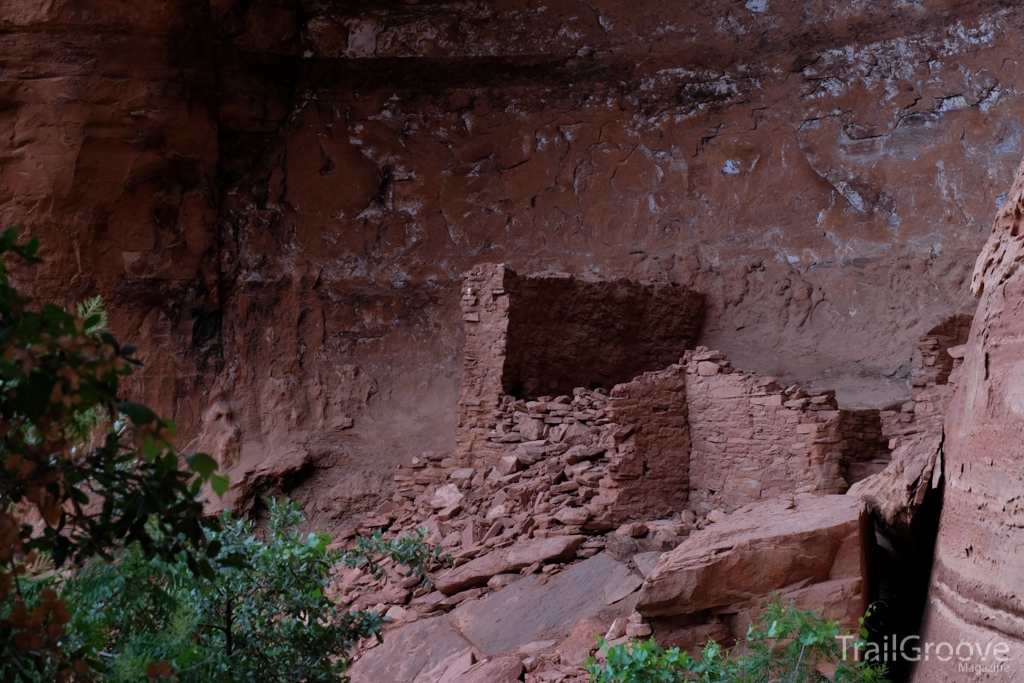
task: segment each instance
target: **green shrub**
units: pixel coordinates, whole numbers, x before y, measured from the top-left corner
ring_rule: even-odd
[[[861,619],[859,637],[847,640],[845,649],[841,638],[845,633],[837,622],[825,620],[821,611],[805,611],[783,603],[776,597],[766,605],[766,611],[751,624],[745,640],[731,653],[712,641],[706,645],[699,660],[676,648],[665,650],[653,640],[631,642],[610,647],[602,638],[598,640],[605,657],[603,664],[590,659],[586,664],[592,683],[680,683],[688,681],[707,683],[801,683],[824,681],[851,683],[885,683],[885,666],[854,661],[853,651],[863,651],[867,632]],[[820,672],[835,670],[829,677]]]
[[[64,592],[73,618],[69,629],[74,646],[104,660],[104,680],[113,683],[145,680],[160,664],[181,683],[299,682],[334,682],[346,680],[347,652],[361,638],[380,637],[384,619],[374,612],[344,610],[326,595],[332,567],[341,564],[366,567],[371,573],[380,571],[373,558],[385,555],[421,578],[433,556],[422,543],[423,533],[386,542],[378,536],[359,539],[357,548],[349,552],[329,549],[330,537],[316,533],[301,534],[297,528],[304,520],[297,502],[271,502],[269,526],[263,540],[257,536],[252,523],[223,514],[220,531],[210,534],[210,546],[220,546],[218,556],[211,560],[213,578],[196,577],[183,562],[168,562],[156,557],[147,558],[135,545],[116,554],[114,562],[93,561],[67,581]]]
[[[422,580],[433,555],[423,546],[423,534],[385,542],[379,534],[359,541],[352,553],[328,550],[329,537],[295,531],[303,516],[295,504],[272,504],[267,539],[258,539],[251,523],[231,518],[206,519],[198,495],[205,484],[222,495],[230,484],[209,455],[194,452],[180,459],[171,444],[176,427],[144,406],[119,399],[119,382],[138,366],[133,345],[119,343],[107,329],[107,319],[99,296],[80,303],[75,311],[25,297],[8,281],[8,260],[12,255],[30,266],[37,262],[38,241],[19,244],[17,228],[0,233],[0,681],[64,682],[76,674],[79,680],[138,681],[174,678],[183,682],[300,681],[342,681],[349,648],[360,638],[380,636],[383,618],[371,612],[342,610],[325,596],[329,569],[339,562],[381,574],[372,558],[386,555]],[[32,511],[39,515],[36,525],[22,523]]]
[[[184,558],[195,574],[210,570],[197,554],[204,553],[206,521],[197,495],[206,483],[220,493],[229,486],[226,477],[215,475],[217,464],[209,455],[194,453],[179,459],[171,444],[176,427],[144,406],[121,400],[119,383],[138,366],[132,345],[119,343],[106,328],[106,318],[98,298],[83,303],[76,314],[62,306],[25,297],[8,280],[9,261],[37,264],[38,241],[19,242],[16,227],[0,233],[0,681],[29,680],[40,671],[48,671],[49,681],[69,679],[73,671],[87,673],[90,662],[69,657],[63,646],[70,614],[56,587],[32,578],[104,554],[119,543],[134,543],[145,557]]]

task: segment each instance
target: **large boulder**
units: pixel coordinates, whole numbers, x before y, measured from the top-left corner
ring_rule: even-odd
[[[513,655],[482,662],[461,674],[455,679],[462,683],[513,683],[519,679],[523,672],[523,666],[521,660]]]
[[[355,683],[409,683],[424,673],[434,670],[447,659],[453,659],[471,649],[471,644],[453,629],[446,615],[418,621],[388,633],[383,644],[364,653],[351,667],[348,673]]]
[[[691,622],[713,613],[719,621],[740,614],[736,627],[743,627],[775,591],[805,607],[825,607],[827,615],[853,625],[864,612],[870,592],[864,579],[874,533],[862,500],[844,495],[811,496],[805,495],[768,500],[745,507],[702,531],[690,535],[678,548],[665,554],[645,581],[635,607],[645,618],[667,618]]]

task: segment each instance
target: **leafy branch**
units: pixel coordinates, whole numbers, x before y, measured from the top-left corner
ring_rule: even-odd
[[[802,683],[825,681],[840,683],[885,683],[885,666],[857,660],[856,653],[863,652],[868,636],[864,620],[870,616],[870,610],[859,621],[860,626],[857,637],[848,636],[838,622],[824,619],[822,611],[799,610],[794,604],[785,605],[776,595],[767,605],[764,612],[750,625],[745,639],[731,652],[710,640],[697,659],[677,648],[665,650],[653,640],[633,641],[612,646],[598,636],[598,643],[605,660],[602,664],[591,658],[585,663],[592,683],[681,683],[689,681],[704,683]],[[821,672],[835,669],[830,679]]]

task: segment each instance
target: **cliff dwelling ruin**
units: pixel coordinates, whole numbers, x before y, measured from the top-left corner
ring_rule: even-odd
[[[312,528],[330,530],[340,547],[375,531],[392,538],[421,529],[452,558],[428,587],[412,585],[387,564],[382,578],[339,567],[330,589],[345,605],[390,615],[382,643],[362,641],[353,649],[353,683],[583,683],[596,634],[622,644],[637,636],[696,653],[710,638],[732,648],[773,593],[852,626],[876,600],[870,637],[1009,644],[1013,667],[980,677],[945,661],[890,661],[894,682],[1024,681],[1024,506],[1024,364],[1020,225],[1024,206],[1024,9],[1012,0],[597,2],[255,0],[13,1],[0,10],[0,219],[41,240],[43,263],[13,276],[38,298],[70,305],[100,294],[116,337],[138,345],[144,367],[122,386],[124,395],[177,422],[179,450],[209,452],[232,483],[227,495],[206,502],[264,523],[267,498],[283,494],[301,502]]]

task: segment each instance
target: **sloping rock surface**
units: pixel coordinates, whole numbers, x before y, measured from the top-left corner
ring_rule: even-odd
[[[553,636],[565,636],[580,619],[595,614],[606,607],[606,589],[628,581],[632,574],[628,567],[601,553],[556,575],[546,582],[540,576],[534,575],[525,578],[498,592],[490,594],[482,599],[462,605],[451,614],[452,624],[485,654],[499,653]]]
[[[853,485],[847,495],[857,497],[864,501],[870,511],[892,537],[907,547],[912,545],[911,529],[916,515],[929,491],[938,488],[942,471],[941,455],[942,451],[943,431],[941,422],[930,423],[929,429],[905,439],[893,450],[891,463],[881,472]]]
[[[570,634],[577,623],[610,609],[613,615],[629,614],[633,606],[630,599],[608,607],[605,595],[633,575],[630,569],[602,552],[553,576],[530,575],[503,589],[476,600],[468,600],[448,614],[417,621],[389,631],[383,644],[365,651],[349,670],[354,683],[427,683],[479,681],[488,683],[515,679],[523,671],[519,663],[532,644],[540,643],[548,650]],[[517,657],[492,657],[520,651]]]
[[[383,644],[369,651],[352,665],[349,674],[356,683],[409,683],[422,672],[428,671],[447,658],[469,650],[471,645],[453,629],[445,615],[415,622],[403,628],[391,631]]]

